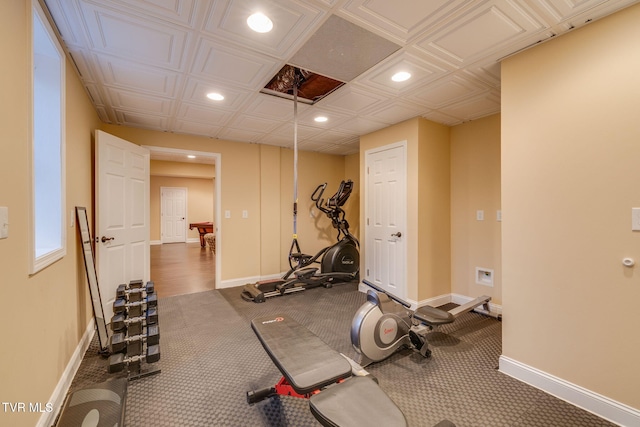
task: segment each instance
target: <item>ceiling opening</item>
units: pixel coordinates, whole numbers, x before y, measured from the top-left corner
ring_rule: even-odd
[[[263,93],[288,99],[293,99],[293,89],[297,83],[297,93],[298,101],[309,104],[314,104],[343,85],[345,83],[334,79],[302,69],[287,64],[277,73],[261,91]]]

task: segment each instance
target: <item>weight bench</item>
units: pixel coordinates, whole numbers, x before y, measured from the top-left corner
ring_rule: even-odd
[[[305,327],[286,315],[272,315],[253,319],[251,326],[265,350],[284,377],[275,386],[260,390],[247,392],[247,403],[252,404],[275,395],[282,395],[308,399],[311,411],[315,418],[324,426],[354,427],[358,426],[367,427],[378,425],[388,427],[407,426],[406,418],[398,407],[370,376],[361,376],[367,373],[354,362],[331,348],[318,337]]]

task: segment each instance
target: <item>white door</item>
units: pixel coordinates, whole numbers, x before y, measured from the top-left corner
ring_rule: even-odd
[[[161,187],[161,239],[162,243],[167,243],[186,242],[186,210],[187,188],[169,187]]]
[[[406,299],[407,292],[406,279],[406,218],[407,214],[406,185],[406,141],[370,150],[365,153],[366,181],[365,198],[366,217],[365,232],[365,278],[390,293],[402,299]]]
[[[96,209],[96,251],[98,282],[106,321],[110,323],[112,315],[116,289],[119,284],[125,284],[132,280],[148,281],[150,277],[149,239],[150,159],[149,150],[96,129],[96,171],[95,188],[97,204]]]

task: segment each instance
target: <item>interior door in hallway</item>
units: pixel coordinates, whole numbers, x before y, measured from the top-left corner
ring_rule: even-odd
[[[161,243],[168,243],[186,242],[186,218],[187,188],[179,187],[161,187]]]
[[[365,153],[365,170],[366,174],[365,205],[365,278],[390,293],[405,300],[407,295],[406,276],[407,267],[406,260],[406,217],[407,213],[406,182],[406,141],[370,150]]]
[[[96,150],[95,178],[96,210],[96,251],[98,280],[105,318],[109,322],[112,316],[116,290],[119,284],[125,284],[132,280],[148,281],[150,276],[149,236],[150,156],[149,150],[104,132],[96,130],[95,134]]]

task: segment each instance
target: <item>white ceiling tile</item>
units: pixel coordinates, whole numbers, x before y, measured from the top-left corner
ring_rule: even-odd
[[[119,124],[122,124],[126,126],[139,127],[168,131],[168,121],[167,117],[163,117],[161,116],[121,110],[115,110],[115,115]]]
[[[108,55],[103,55],[96,58],[94,63],[99,67],[99,71],[105,85],[127,89],[142,93],[154,93],[169,97],[174,95],[176,84],[178,77],[175,73],[171,73],[159,68],[146,66],[142,64],[133,64]]]
[[[365,86],[359,87],[357,83],[349,85],[345,85],[321,100],[317,105],[330,109],[341,111],[351,114],[357,114],[364,110],[372,107],[386,100],[386,96],[370,92]]]
[[[341,13],[349,17],[362,26],[374,28],[405,43],[418,34],[424,29],[431,26],[460,9],[470,2],[462,0],[405,0],[401,3],[385,0],[350,0],[345,4]]]
[[[90,3],[82,2],[81,6],[88,34],[92,47],[98,51],[117,56],[136,62],[151,64],[176,70],[180,69],[188,37],[186,31],[151,19],[145,19],[139,16],[121,11],[116,11]]]
[[[434,110],[435,111],[430,111],[422,115],[421,117],[430,120],[434,122],[443,124],[449,126],[454,126],[463,122],[462,118],[455,117],[445,114],[440,111]]]
[[[294,106],[292,101],[278,97],[266,94],[258,93],[252,101],[248,102],[244,109],[247,114],[253,115],[265,118],[285,120],[289,121],[293,120],[294,114]],[[310,106],[302,103],[298,103],[297,107],[299,115],[304,113]]]
[[[258,131],[253,131],[246,129],[242,129],[229,127],[225,127],[217,133],[217,138],[233,141],[252,142],[256,142],[262,135],[262,133]]]
[[[186,83],[184,87],[184,94],[182,100],[194,104],[200,104],[207,107],[224,110],[237,111],[248,98],[248,93],[244,90],[226,85],[209,81],[203,81],[199,79],[191,78]],[[207,93],[216,92],[224,96],[224,100],[216,101],[207,98]]]
[[[182,24],[190,27],[195,28],[198,17],[203,15],[206,4],[206,2],[199,0],[153,0],[137,1],[133,2],[125,0],[112,0],[113,3],[117,3],[146,15],[165,20]]]
[[[506,0],[496,0],[483,3],[459,16],[457,20],[438,32],[418,41],[415,46],[436,54],[445,61],[459,65],[470,63],[483,56],[487,56],[507,45],[529,36],[531,32],[539,31],[544,28],[543,23],[528,13],[523,9]]]
[[[334,130],[328,130],[321,133],[314,135],[306,140],[304,141],[309,141],[318,143],[331,144],[338,144],[349,141],[353,137],[348,133],[342,132]]]
[[[317,105],[314,105],[298,115],[298,122],[299,124],[323,130],[331,129],[348,120],[352,116],[345,115],[344,113],[324,108]],[[322,115],[328,119],[326,122],[316,122],[315,118]]]
[[[345,132],[350,133],[357,135],[364,135],[380,129],[386,127],[389,123],[382,121],[378,120],[374,120],[361,116],[357,116],[359,117],[354,117],[338,126],[335,127],[336,130],[341,130]]]
[[[68,48],[76,46],[82,47],[86,44],[85,31],[85,26],[81,17],[81,12],[75,3],[70,2],[67,0],[46,0],[47,5],[61,37]]]
[[[359,78],[358,83],[369,86],[395,94],[399,94],[406,91],[410,91],[425,83],[436,79],[445,75],[448,70],[433,63],[427,62],[408,52],[400,52],[377,66],[377,67]],[[401,71],[410,72],[411,78],[403,82],[395,82],[390,78],[396,73]]]
[[[245,129],[249,131],[260,132],[270,132],[279,125],[273,122],[273,120],[271,120],[259,117],[243,114],[236,117],[236,118],[229,122],[228,126],[231,128],[240,129]]]
[[[500,113],[500,99],[499,95],[493,92],[488,93],[441,108],[440,111],[454,117],[461,117],[465,121],[480,118],[492,114]]]
[[[200,105],[196,105],[182,102],[177,111],[176,116],[178,119],[191,122],[204,123],[210,124],[218,126],[225,125],[234,117],[232,112],[214,108],[212,107],[207,108]]]
[[[99,117],[102,122],[107,123],[113,123],[113,121],[109,116],[104,106],[96,106],[96,110]]]
[[[96,72],[93,68],[97,66],[96,65],[98,58],[93,57],[85,58],[86,51],[74,48],[69,51],[69,54],[73,63],[75,64],[77,72],[80,74],[80,77],[85,84],[94,83],[99,81],[96,76]]]
[[[452,74],[411,94],[408,99],[432,109],[436,109],[449,104],[455,103],[463,98],[477,95],[484,92],[488,92],[489,88],[471,77],[467,77],[463,74]]]
[[[381,108],[367,113],[367,117],[384,122],[389,124],[398,123],[411,118],[419,116],[423,113],[426,108],[412,103],[399,100],[395,100],[388,103]]]
[[[261,52],[279,57],[289,56],[313,31],[325,15],[325,11],[310,4],[293,0],[282,0],[278,1],[264,0],[257,2],[249,2],[241,0],[219,0],[212,3],[203,30],[234,44],[240,44]],[[246,22],[247,18],[256,11],[260,11],[269,17],[274,23],[273,31],[267,33],[256,33],[249,28]]]
[[[107,91],[109,95],[111,102],[115,109],[142,112],[153,111],[161,115],[168,115],[170,112],[171,100],[166,98],[117,89],[118,88],[108,88]]]
[[[104,107],[106,103],[105,104],[104,98],[101,93],[101,89],[95,84],[86,84],[85,87],[94,104],[94,105],[98,106],[99,105]]]
[[[496,61],[491,60],[489,61],[480,62],[472,65],[463,70],[463,73],[469,75],[482,81],[492,87],[500,87],[501,83],[501,63]]]
[[[213,137],[223,128],[211,123],[207,124],[198,122],[192,122],[184,120],[175,120],[175,132],[180,133],[195,135],[201,135]]]
[[[202,39],[197,50],[192,69],[192,73],[200,78],[223,83],[229,83],[233,85],[254,90],[259,90],[266,84],[281,66],[281,62],[255,52],[243,51],[224,46],[214,40]]]

